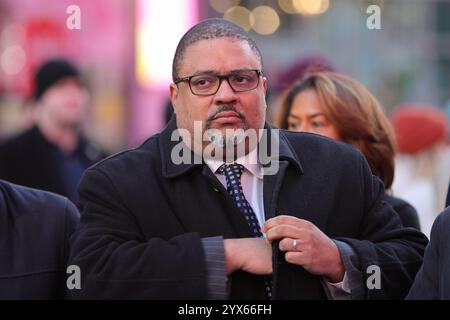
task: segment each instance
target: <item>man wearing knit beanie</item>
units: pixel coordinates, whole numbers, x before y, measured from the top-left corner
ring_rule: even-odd
[[[85,84],[77,68],[67,60],[61,59],[54,59],[46,62],[37,69],[34,80],[33,108],[34,126],[30,129],[16,137],[0,145],[0,178],[23,185],[54,192],[68,197],[75,202],[77,198],[76,187],[81,176],[85,169],[102,158],[103,153],[83,137],[82,129],[88,115],[90,100],[90,96]]]
[[[82,85],[81,77],[79,71],[72,64],[65,60],[61,59],[56,59],[48,61],[39,68],[36,73],[34,79],[34,99],[39,100],[45,92],[49,88],[60,80],[66,78],[71,78],[78,81]]]

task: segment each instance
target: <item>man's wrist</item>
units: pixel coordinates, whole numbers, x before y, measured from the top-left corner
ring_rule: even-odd
[[[333,256],[336,258],[332,259],[335,261],[329,265],[333,266],[331,270],[332,270],[331,273],[325,276],[326,280],[331,283],[338,283],[342,281],[344,277],[345,271],[345,270],[341,256],[338,248],[336,244],[333,242],[334,247],[335,251]]]
[[[326,280],[331,283],[333,284],[341,282],[343,280],[345,272],[343,265],[341,263],[339,270],[340,271],[335,272],[332,274],[328,276],[326,276]]]
[[[225,239],[224,242],[224,249],[226,264],[226,274],[228,275],[239,269],[240,269],[239,256],[237,253],[238,246],[236,246],[236,239]]]

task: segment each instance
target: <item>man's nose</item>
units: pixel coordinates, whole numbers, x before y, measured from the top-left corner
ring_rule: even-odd
[[[226,79],[221,79],[221,82],[218,90],[214,97],[214,100],[216,104],[221,104],[234,102],[238,99],[238,95],[237,94],[232,88]]]

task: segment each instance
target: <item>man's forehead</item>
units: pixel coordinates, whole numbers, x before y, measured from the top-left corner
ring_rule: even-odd
[[[261,69],[261,64],[257,56],[250,46],[247,42],[239,39],[225,38],[217,38],[213,39],[204,39],[189,45],[186,49],[180,68],[181,72],[197,72],[200,70],[207,70],[215,72],[228,72],[233,70],[252,69]]]

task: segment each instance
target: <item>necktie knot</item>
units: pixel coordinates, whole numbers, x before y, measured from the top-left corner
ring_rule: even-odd
[[[224,175],[226,179],[227,183],[227,189],[229,190],[241,187],[241,181],[240,181],[242,174],[244,170],[244,166],[240,164],[234,163],[232,164],[226,165],[228,164],[223,164],[218,170],[219,173]]]
[[[233,164],[223,164],[219,167],[218,171],[219,173],[224,175],[227,177],[236,177],[240,179],[241,176],[244,170],[244,166],[240,164],[236,163],[231,163]]]

